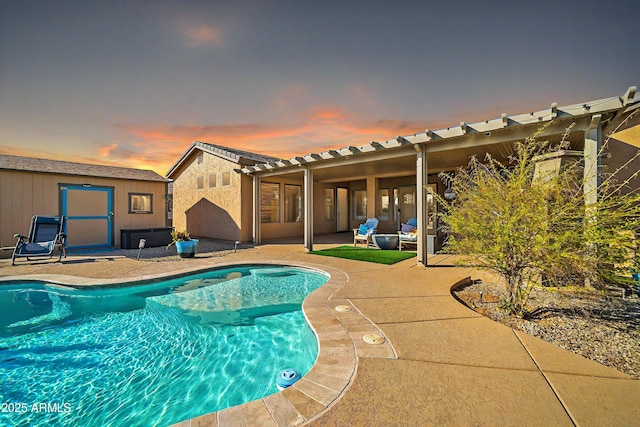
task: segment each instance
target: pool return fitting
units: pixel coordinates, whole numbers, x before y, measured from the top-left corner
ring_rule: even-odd
[[[379,345],[384,343],[385,342],[385,338],[378,334],[374,333],[370,333],[369,334],[365,334],[362,338],[365,343],[372,345]]]

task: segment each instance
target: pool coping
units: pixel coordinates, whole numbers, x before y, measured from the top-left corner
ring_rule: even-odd
[[[315,270],[329,275],[328,281],[306,297],[302,305],[303,312],[318,341],[318,356],[310,371],[292,386],[263,398],[179,422],[172,426],[179,427],[206,425],[225,425],[229,424],[271,426],[277,427],[298,425],[318,418],[332,407],[350,386],[356,374],[359,357],[369,357],[397,359],[397,352],[380,328],[369,319],[348,300],[332,297],[350,281],[348,274],[334,267],[298,261],[275,261],[261,260],[254,262],[223,262],[214,266],[185,268],[174,272],[139,276],[134,278],[102,279],[53,274],[39,274],[1,277],[0,282],[26,282],[41,281],[64,287],[82,288],[89,287],[119,287],[145,283],[161,279],[175,278],[213,270],[239,266],[257,265],[289,266]],[[372,343],[365,342],[365,336],[375,338]]]

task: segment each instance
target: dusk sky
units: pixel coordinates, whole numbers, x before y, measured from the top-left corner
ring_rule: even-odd
[[[442,127],[542,109],[557,101],[559,106],[624,94],[629,86],[640,85],[640,1],[411,1],[192,1],[0,0],[0,153],[152,169],[163,175],[195,139],[284,158],[351,145],[360,145]]]

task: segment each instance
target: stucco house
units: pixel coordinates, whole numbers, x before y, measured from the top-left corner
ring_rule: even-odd
[[[471,155],[482,159],[488,152],[498,160],[506,161],[513,152],[514,142],[524,140],[545,126],[540,137],[558,143],[570,124],[574,124],[567,136],[570,146],[568,152],[573,156],[582,156],[586,162],[584,182],[587,187],[597,185],[598,177],[596,165],[612,169],[627,161],[640,145],[637,116],[629,122],[623,121],[640,107],[640,97],[632,86],[623,95],[565,106],[553,103],[547,108],[523,114],[501,116],[474,123],[461,122],[457,125],[442,129],[420,131],[411,135],[399,136],[389,140],[299,156],[287,160],[277,159],[257,161],[255,165],[236,167],[230,179],[239,182],[240,194],[235,196],[236,203],[228,202],[231,198],[217,197],[212,193],[204,202],[208,210],[200,220],[201,210],[192,219],[179,223],[200,236],[201,222],[208,221],[207,235],[218,237],[230,226],[229,221],[218,224],[202,218],[213,215],[234,217],[242,232],[231,230],[241,238],[260,244],[263,240],[289,236],[300,236],[307,250],[313,250],[313,235],[349,231],[372,216],[379,219],[378,233],[393,233],[410,218],[417,217],[419,239],[417,243],[418,264],[427,265],[427,255],[436,251],[442,246],[444,237],[438,227],[436,214],[438,207],[427,190],[428,186],[443,196],[447,188],[437,175],[442,172],[454,173],[457,168],[466,165]],[[188,188],[175,185],[175,217],[186,208],[186,217],[204,195],[198,176],[206,179],[208,166],[183,173],[188,182]],[[195,160],[195,149],[207,146],[202,143],[195,143],[167,176],[173,178],[186,157],[190,166]],[[609,141],[611,157],[603,159],[597,154],[604,141],[615,129],[616,133]],[[637,162],[628,166],[629,171],[640,167]],[[228,148],[215,147],[221,151],[234,151]],[[224,166],[230,168],[234,162],[228,161]],[[635,189],[640,183],[634,182]]]
[[[94,248],[120,246],[121,229],[146,229],[167,226],[167,179],[152,171],[18,156],[0,155],[0,247],[7,248],[15,246],[14,233],[26,234],[29,230],[30,222],[33,215],[61,215],[65,217],[65,231],[68,235],[66,247],[73,248],[90,247]]]
[[[252,241],[252,182],[250,177],[234,172],[237,169],[279,160],[278,158],[197,141],[195,141],[169,170],[166,177],[172,180],[173,194],[172,221],[175,228],[180,231],[185,230],[195,236],[229,240]],[[300,227],[293,232],[300,233],[303,229]]]

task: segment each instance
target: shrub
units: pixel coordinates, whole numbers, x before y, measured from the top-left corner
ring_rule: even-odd
[[[557,286],[569,284],[585,283],[598,287],[620,280],[622,269],[628,269],[630,254],[635,248],[635,231],[640,228],[640,195],[638,191],[623,194],[620,190],[625,187],[639,172],[623,182],[616,181],[619,170],[606,174],[600,173],[597,202],[589,205],[585,204],[585,190],[582,179],[584,164],[582,156],[561,167],[558,173],[536,173],[536,162],[568,147],[565,138],[556,147],[538,138],[542,130],[526,140],[515,144],[515,153],[505,165],[489,155],[482,161],[472,157],[467,167],[459,169],[454,176],[441,173],[441,178],[451,186],[457,196],[452,202],[435,195],[443,207],[440,214],[443,229],[449,235],[444,250],[463,256],[463,264],[496,272],[505,282],[509,294],[503,304],[509,313],[521,316],[526,313],[526,303],[531,286],[542,279]],[[608,146],[608,138],[599,154],[603,156]],[[625,164],[630,165],[638,155]]]

